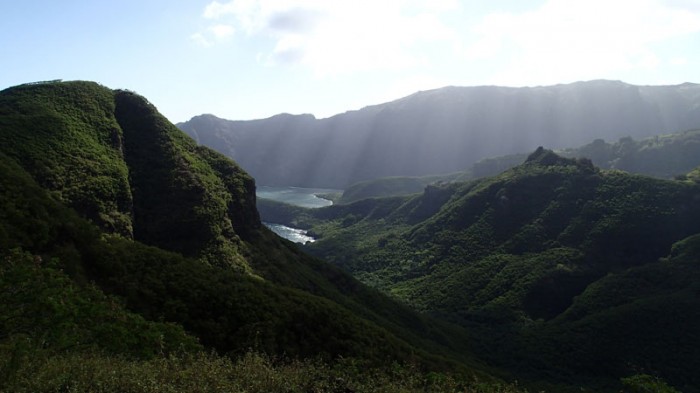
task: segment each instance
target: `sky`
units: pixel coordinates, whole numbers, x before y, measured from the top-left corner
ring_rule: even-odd
[[[417,91],[449,86],[501,85],[513,87],[547,85],[597,79],[609,79],[645,85],[700,83],[700,0],[297,0],[118,0],[0,0],[0,89],[24,83],[55,79],[96,81],[108,87],[133,90],[147,98],[173,123],[206,113],[233,120],[261,119],[280,113],[310,113],[320,118],[397,99]]]

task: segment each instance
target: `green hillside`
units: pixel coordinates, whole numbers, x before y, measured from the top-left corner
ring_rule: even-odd
[[[636,140],[629,137],[621,138],[616,142],[608,143],[600,139],[575,149],[562,149],[561,154],[572,157],[588,157],[598,166],[607,169],[618,169],[633,173],[668,179],[685,174],[700,165],[700,130],[694,129],[684,132],[662,135]]]
[[[331,363],[339,358],[354,359],[362,370],[381,370],[388,364],[414,364],[418,371],[450,371],[462,385],[478,375],[489,381],[485,367],[471,357],[471,342],[463,328],[430,319],[357,282],[337,268],[310,257],[264,228],[257,216],[254,181],[234,163],[207,148],[197,146],[156,111],[154,105],[132,92],[111,90],[91,82],[54,82],[18,86],[0,92],[0,252],[3,256],[0,295],[8,306],[0,319],[0,390],[33,391],[23,385],[35,366],[50,373],[62,364],[83,360],[89,364],[113,363],[117,375],[132,366],[109,359],[145,359],[144,373],[170,366],[157,363],[160,356],[210,349],[236,358],[250,351],[289,358],[308,358]],[[62,377],[87,378],[76,368]],[[415,384],[412,389],[423,389],[427,379]]]
[[[604,169],[617,169],[636,174],[641,174],[664,179],[681,178],[687,173],[700,165],[700,130],[696,129],[678,133],[655,136],[638,140],[628,137],[620,138],[617,142],[609,143],[600,138],[581,147],[556,150],[557,154],[571,158],[586,158],[591,160],[595,166]],[[354,184],[347,188],[337,203],[351,203],[364,198],[369,198],[408,195],[422,192],[426,185],[440,182],[467,181],[497,175],[520,164],[527,158],[527,153],[487,158],[474,163],[465,171],[452,174],[418,177],[394,177],[380,178]]]
[[[698,391],[697,358],[698,297],[693,278],[698,272],[696,238],[684,239],[700,232],[700,189],[696,182],[659,180],[617,171],[603,171],[594,167],[589,160],[564,158],[540,148],[521,165],[492,178],[428,187],[421,196],[363,200],[353,204],[306,211],[290,219],[301,219],[320,239],[304,249],[350,271],[364,282],[396,296],[415,308],[468,327],[481,347],[476,351],[496,365],[507,368],[527,380],[556,381],[601,389],[615,389],[617,379],[645,371],[657,375],[688,392]]]

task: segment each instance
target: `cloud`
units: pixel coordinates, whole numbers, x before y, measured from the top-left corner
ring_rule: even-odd
[[[517,14],[511,13],[500,13],[488,15],[471,30],[478,40],[465,50],[465,54],[470,61],[503,61],[507,64],[495,78],[494,83],[507,84],[520,84],[524,81],[536,81],[543,84],[553,83],[576,79],[592,79],[635,69],[654,69],[662,63],[657,46],[666,41],[700,31],[700,11],[684,5],[682,0],[665,1],[643,0],[591,0],[585,1],[559,0],[549,0],[536,10]]]
[[[272,65],[299,64],[310,68],[318,75],[332,75],[366,70],[406,68],[428,63],[430,58],[415,49],[420,44],[452,39],[455,33],[440,20],[442,16],[460,6],[457,0],[381,0],[356,0],[352,2],[339,2],[323,0],[234,0],[226,2],[215,1],[206,6],[203,13],[204,19],[229,22],[250,38],[266,40],[268,46],[264,54],[264,64]]]
[[[237,3],[231,2],[232,3],[223,4],[217,1],[213,1],[213,2],[207,5],[203,13],[203,16],[208,19],[218,19],[224,15],[236,13]]]
[[[234,34],[235,30],[233,26],[222,24],[218,24],[208,28],[208,31],[212,33],[214,37],[215,37],[219,40],[223,40],[230,37]]]
[[[314,9],[295,8],[282,12],[278,12],[271,15],[268,22],[269,28],[276,31],[284,33],[311,33],[318,25],[324,14],[318,10]]]

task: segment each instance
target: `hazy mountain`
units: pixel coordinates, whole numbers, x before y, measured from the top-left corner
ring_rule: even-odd
[[[96,362],[89,354],[118,354],[120,359],[149,358],[163,354],[197,351],[203,347],[234,356],[253,350],[275,356],[354,359],[369,367],[395,362],[415,362],[428,369],[451,370],[468,376],[478,372],[470,356],[464,329],[429,319],[363,285],[339,269],[303,253],[262,226],[257,213],[254,180],[229,158],[197,144],[165,119],[145,98],[128,91],[114,91],[92,82],[53,82],[17,86],[0,92],[0,297],[4,301],[0,314],[0,390],[5,390],[7,381],[22,384],[6,375],[44,368],[36,363],[74,354],[88,354],[78,362]]]
[[[628,137],[621,138],[616,142],[609,143],[599,139],[580,147],[557,150],[557,153],[567,157],[588,158],[597,166],[604,169],[614,169],[666,179],[678,177],[682,178],[689,172],[700,165],[700,130],[696,129],[672,134],[657,135],[639,140]],[[416,177],[394,177],[380,178],[356,183],[346,188],[336,203],[350,203],[364,198],[406,195],[422,192],[426,185],[437,182],[465,181],[495,175],[520,164],[527,158],[528,154],[514,154],[480,160],[465,171],[444,175]]]
[[[277,221],[310,228],[320,239],[304,248],[352,272],[363,281],[402,299],[413,307],[469,327],[481,350],[481,355],[527,379],[558,380],[580,386],[596,387],[592,391],[615,390],[615,380],[647,369],[687,392],[697,392],[700,385],[697,372],[700,322],[698,287],[700,272],[700,189],[695,170],[684,180],[663,180],[595,168],[589,160],[564,158],[541,148],[527,158],[525,163],[494,177],[473,181],[428,186],[420,196],[367,199],[354,203],[311,210],[266,206],[266,214],[277,216]]]
[[[616,140],[626,136],[641,138],[661,133],[682,131],[700,126],[700,85],[688,83],[674,86],[637,86],[615,81],[600,80],[553,86],[513,88],[491,86],[471,87],[449,87],[417,93],[395,101],[321,119],[308,115],[278,115],[267,119],[250,121],[228,121],[207,114],[177,125],[201,144],[211,147],[233,158],[262,184],[343,188],[355,182],[389,176],[421,176],[465,170],[480,159],[530,151],[539,145],[560,148],[582,145],[596,139]]]

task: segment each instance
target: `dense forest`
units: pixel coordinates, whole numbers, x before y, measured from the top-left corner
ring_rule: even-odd
[[[422,194],[414,196],[365,199],[354,203],[310,210],[264,201],[260,211],[283,223],[309,229],[319,240],[304,249],[351,272],[362,281],[405,301],[416,309],[466,327],[480,345],[475,349],[482,358],[507,369],[525,380],[545,380],[610,390],[619,376],[647,372],[664,378],[685,392],[695,392],[700,384],[697,375],[697,332],[700,327],[698,280],[700,255],[700,186],[692,176],[671,180],[660,180],[616,170],[600,170],[587,159],[568,159],[540,147],[521,164],[496,176],[473,181],[427,186]]]

